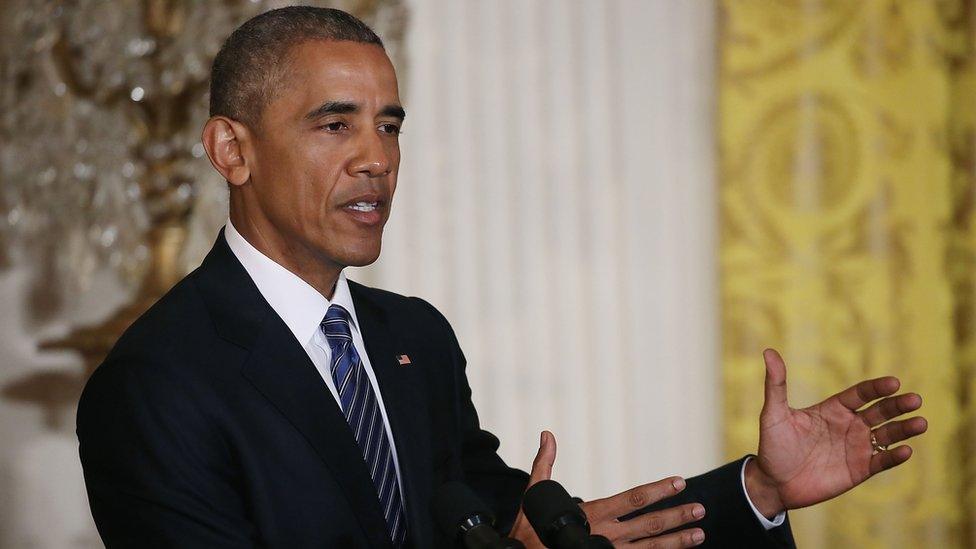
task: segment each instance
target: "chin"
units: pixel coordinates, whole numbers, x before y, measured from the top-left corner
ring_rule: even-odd
[[[352,267],[361,267],[369,265],[375,262],[378,258],[380,254],[380,246],[377,244],[374,248],[354,250],[348,250],[346,254],[344,254],[342,264]]]

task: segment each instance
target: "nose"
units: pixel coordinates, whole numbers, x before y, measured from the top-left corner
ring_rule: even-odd
[[[356,153],[348,167],[349,174],[355,177],[364,175],[368,177],[378,177],[388,174],[391,169],[391,160],[380,135],[375,132],[369,131],[363,133],[357,141],[356,146]]]

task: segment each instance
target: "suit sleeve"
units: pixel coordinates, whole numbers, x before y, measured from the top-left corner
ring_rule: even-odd
[[[705,542],[699,547],[741,547],[777,549],[794,549],[795,545],[788,519],[780,526],[767,531],[758,520],[748,502],[742,486],[741,473],[745,457],[699,476],[687,479],[687,488],[676,496],[661,501],[619,518],[625,520],[653,511],[693,502],[701,503],[706,508],[706,515],[702,520],[682,528],[693,526],[701,527],[705,533]]]
[[[498,531],[508,531],[512,525],[528,482],[528,474],[523,471],[508,467],[498,455],[499,440],[492,434],[480,428],[478,416],[471,399],[471,391],[464,372],[466,362],[455,335],[448,322],[434,307],[422,300],[418,299],[441,323],[449,338],[456,379],[457,400],[462,444],[460,460],[463,471],[460,476],[496,511]],[[788,520],[782,525],[767,532],[759,522],[746,500],[741,483],[742,459],[688,480],[687,488],[678,495],[625,516],[622,520],[652,511],[685,503],[698,502],[706,507],[706,517],[695,525],[703,528],[706,534],[705,547],[795,548]]]
[[[93,518],[106,547],[253,548],[254,529],[248,520],[232,477],[231,457],[204,406],[189,384],[182,383],[171,375],[162,375],[166,368],[132,359],[110,359],[94,373],[86,387],[79,405],[77,425],[81,459]]]
[[[481,428],[477,412],[471,398],[472,394],[465,373],[466,361],[455,334],[446,318],[435,308],[427,302],[417,298],[439,321],[449,342],[450,356],[455,377],[454,381],[457,425],[461,440],[459,457],[461,470],[458,476],[471,487],[496,514],[496,528],[503,533],[510,530],[520,507],[522,496],[526,488],[529,476],[526,472],[508,466],[497,453],[500,443],[496,436]]]

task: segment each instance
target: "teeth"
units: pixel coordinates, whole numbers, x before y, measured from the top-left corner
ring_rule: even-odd
[[[369,212],[375,210],[378,204],[377,202],[358,202],[353,205],[348,206],[348,207],[357,211],[365,212]]]

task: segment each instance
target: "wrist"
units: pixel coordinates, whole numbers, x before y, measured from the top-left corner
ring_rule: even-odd
[[[780,513],[786,510],[781,500],[777,486],[774,480],[765,473],[758,464],[757,459],[753,458],[748,461],[745,470],[745,481],[747,496],[761,514],[771,520]]]

